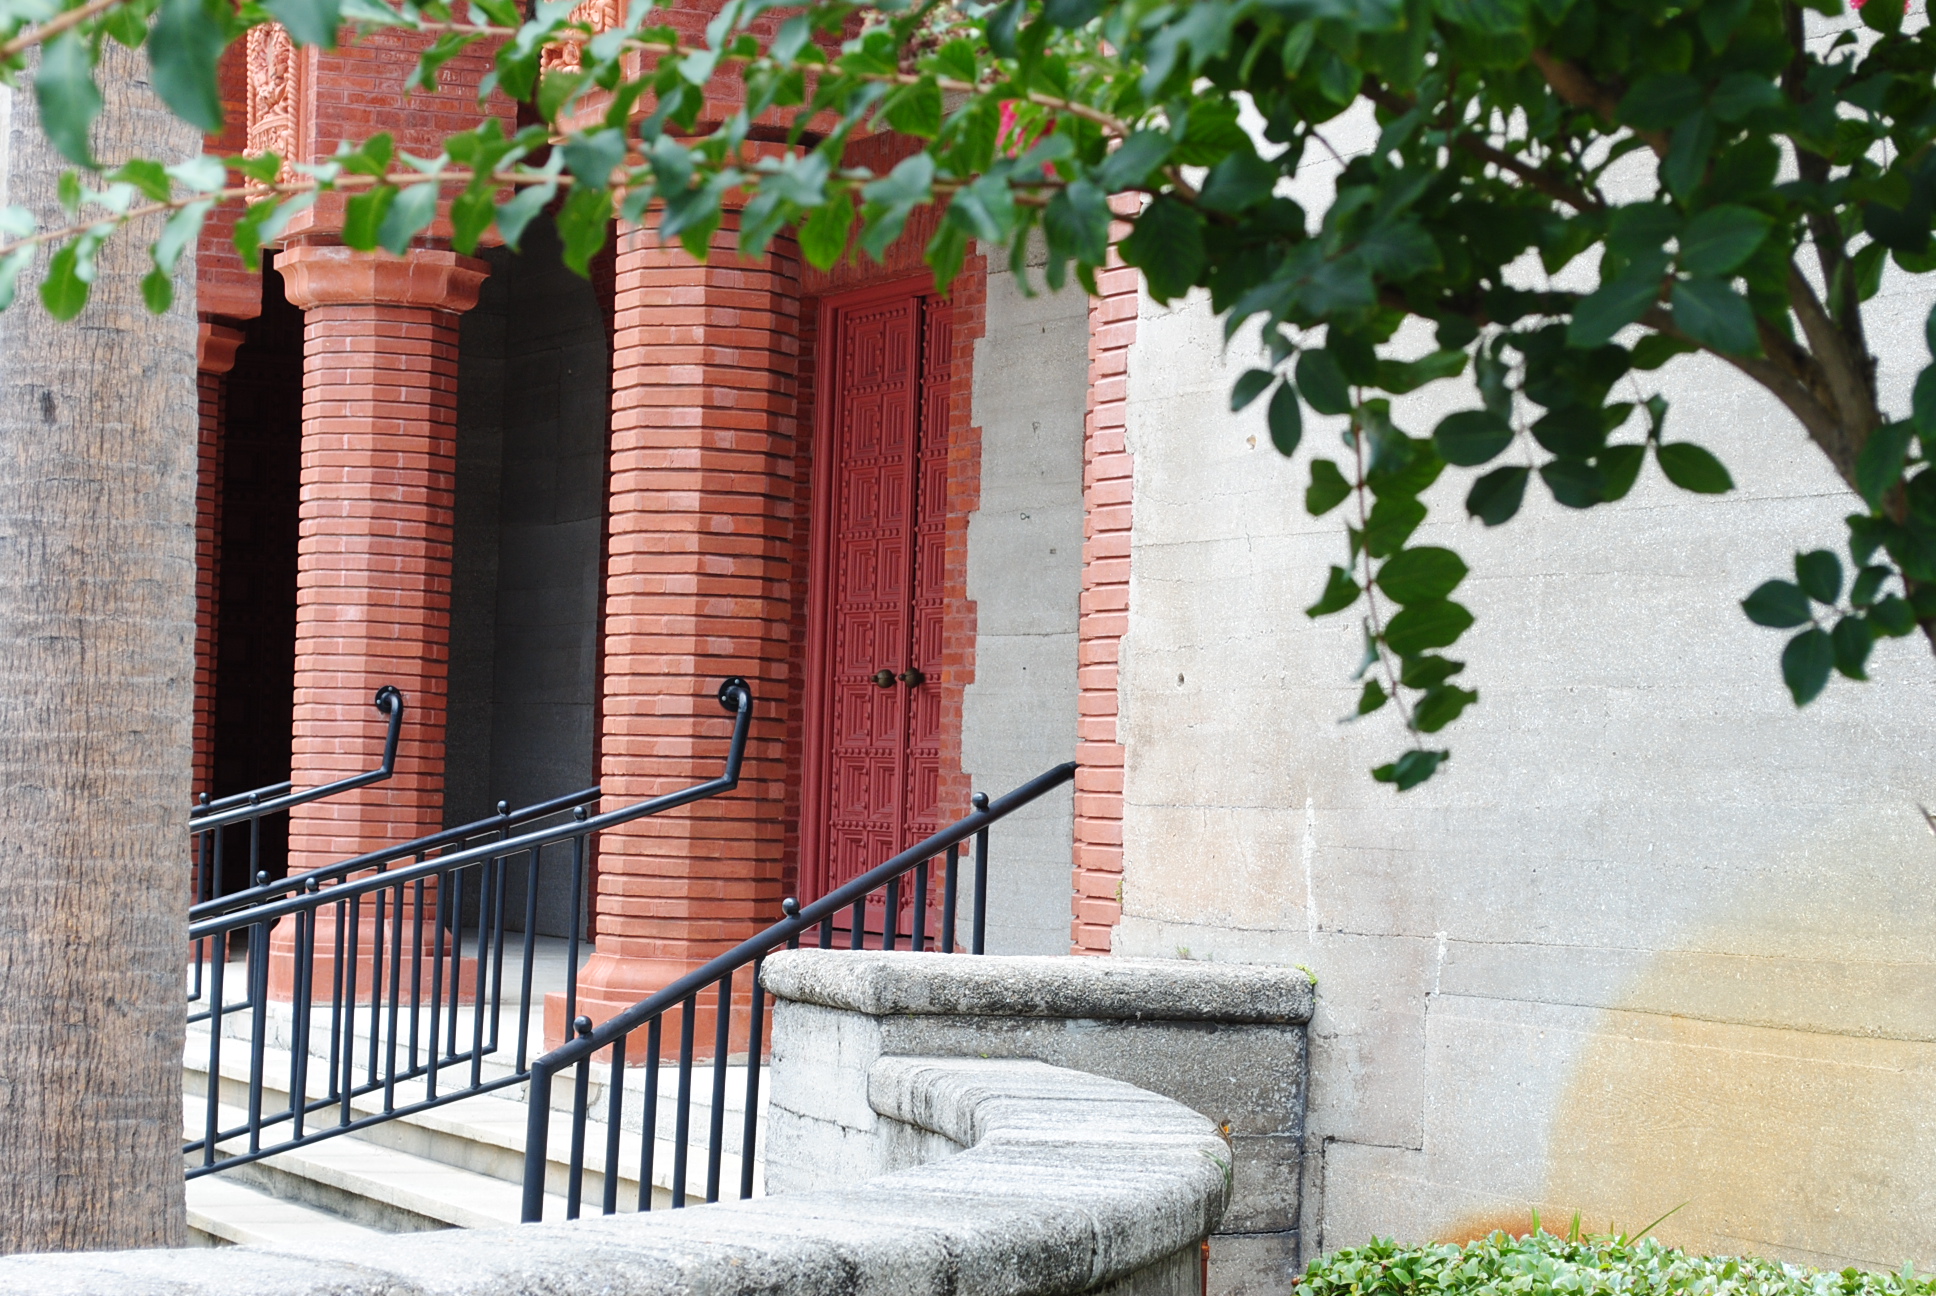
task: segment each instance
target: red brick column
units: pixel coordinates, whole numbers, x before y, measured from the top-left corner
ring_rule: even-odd
[[[196,542],[197,579],[195,706],[193,733],[193,794],[219,796],[213,785],[213,733],[216,678],[216,602],[218,597],[221,543],[222,445],[226,391],[225,375],[233,368],[236,352],[246,336],[240,328],[206,321],[200,324],[198,352],[199,431]]]
[[[731,218],[703,266],[642,229],[623,232],[617,252],[608,564],[603,681],[602,782],[607,809],[718,775],[731,723],[714,696],[722,677],[741,674],[753,684],[756,719],[738,792],[608,833],[598,848],[595,955],[579,975],[579,1011],[599,1020],[631,1005],[780,916],[785,818],[784,749],[788,670],[799,320],[798,265],[791,248],[779,245],[759,264],[737,257]],[[547,1001],[547,1035],[557,1040],[564,1030],[562,995]],[[710,1053],[711,1012],[703,1007],[699,1042]]]
[[[1072,953],[1107,954],[1121,911],[1124,748],[1119,739],[1118,667],[1120,642],[1128,624],[1132,464],[1125,438],[1128,355],[1136,333],[1139,274],[1116,260],[1112,251],[1110,267],[1097,275],[1100,294],[1090,309],[1090,383],[1085,428],[1084,469],[1085,532],[1078,632],[1079,723],[1075,793]]]
[[[488,264],[445,251],[414,251],[403,257],[358,253],[335,245],[286,250],[277,262],[289,300],[306,311],[303,428],[292,779],[298,790],[372,768],[381,754],[383,723],[370,704],[378,687],[392,683],[408,705],[395,774],[389,781],[295,810],[290,827],[290,871],[298,871],[441,828],[448,644],[459,313],[474,305]]]

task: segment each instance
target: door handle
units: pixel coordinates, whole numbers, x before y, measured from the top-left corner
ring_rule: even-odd
[[[926,676],[918,667],[912,666],[898,676],[899,680],[911,688],[917,687],[925,682]]]
[[[884,667],[873,674],[872,680],[880,689],[892,689],[897,679],[891,669]]]

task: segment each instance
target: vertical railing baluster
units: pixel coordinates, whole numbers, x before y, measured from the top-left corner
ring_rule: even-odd
[[[487,999],[485,985],[489,957],[487,936],[489,924],[490,891],[481,867],[478,876],[479,923],[475,940],[475,967],[473,979],[473,1023],[471,1047],[471,1069],[470,1084],[474,1088],[480,1084],[484,1041],[484,1017]]]
[[[489,1050],[495,1053],[499,1048],[502,1004],[505,933],[506,926],[505,915],[507,860],[501,856],[493,856],[489,862],[493,870],[493,949],[491,1003],[492,1007],[489,1037]]]
[[[386,945],[388,941],[387,904],[387,888],[373,892],[374,919],[372,936],[371,1006],[368,1040],[368,1053],[365,1084],[373,1087],[378,1083],[382,1017]]]
[[[206,1102],[203,1162],[205,1166],[214,1164],[217,1141],[220,1089],[220,1056],[224,1008],[223,999],[226,959],[218,959],[212,964],[210,987],[211,999],[210,1042],[206,1080]],[[225,949],[228,936],[226,928],[215,937]]]
[[[410,929],[411,967],[410,971],[411,985],[409,1052],[409,1074],[414,1077],[419,1071],[420,1026],[422,1010],[422,936],[424,919],[425,879],[420,878],[415,881]]]
[[[523,955],[516,1069],[521,1072],[525,1071],[529,1040],[533,977],[538,875],[541,861],[541,846],[532,846],[526,872],[526,897],[524,910]]]
[[[746,1199],[752,1196],[756,1150],[759,1083],[763,1030],[763,987],[759,978],[764,960],[755,960],[752,966],[752,991],[747,1060],[747,1078],[742,1136],[740,1198]]]
[[[690,1121],[691,1077],[695,1027],[696,995],[683,1000],[675,1118],[672,1208],[680,1208],[685,1205]]]
[[[331,1003],[331,1026],[327,1097],[333,1101],[338,1094],[340,1052],[342,1039],[343,991],[346,971],[344,958],[346,935],[344,922],[346,903],[339,901],[331,906],[334,911],[334,922]]]
[[[266,995],[268,931],[266,923],[255,923],[248,927],[247,972],[251,986],[250,1051],[248,1118],[250,1152],[259,1151],[264,1072],[266,1065]]]
[[[430,1013],[427,1028],[426,1098],[436,1098],[438,1076],[441,1059],[441,1018],[443,985],[445,928],[444,919],[450,890],[440,882],[436,887],[432,932]]]
[[[973,905],[972,954],[979,955],[985,954],[986,904],[989,830],[985,825],[975,835],[975,864]],[[984,813],[988,810],[989,800],[987,793],[974,793],[971,802],[976,813]]]
[[[638,1209],[643,1212],[652,1210],[653,1175],[656,1149],[661,1046],[663,1013],[652,1016],[647,1026],[647,1042],[644,1085],[641,1114],[642,1142]]]
[[[929,861],[925,858],[915,866],[915,898],[911,936],[911,949],[916,952],[924,952],[926,947],[928,923]]]
[[[828,914],[821,921],[818,934],[818,948],[825,949],[834,948],[834,924],[832,915]]]
[[[605,1150],[603,1173],[602,1215],[616,1214],[619,1177],[619,1159],[622,1124],[622,1103],[624,1090],[626,1035],[620,1035],[613,1041],[608,1075]]]
[[[888,881],[884,905],[883,942],[882,949],[891,951],[896,948],[898,929],[898,917],[900,893],[900,879],[898,876]]]
[[[404,959],[404,918],[407,884],[398,884],[394,889],[395,893],[388,942],[394,952],[390,962],[389,1000],[387,1010],[387,1041],[384,1072],[384,1111],[393,1111],[395,1107],[395,1090],[397,1079],[397,1063],[402,966]]]
[[[345,975],[346,997],[344,1008],[343,1074],[339,1098],[340,1110],[339,1123],[348,1124],[351,1120],[351,1103],[354,1087],[357,993],[360,928],[360,895],[353,895],[348,903],[348,931],[346,939],[347,953]]]
[[[567,1220],[579,1219],[582,1197],[585,1142],[589,1111],[589,1076],[591,1057],[589,1053],[577,1062],[571,1125],[571,1134],[567,1183]],[[591,1022],[583,1017],[572,1020],[572,1026],[577,1038],[582,1039],[591,1033]]]
[[[586,857],[586,838],[583,833],[572,836],[572,862],[565,995],[565,1013],[567,1021],[575,1020],[577,990],[576,979],[582,921],[582,906]],[[573,809],[573,820],[582,824],[586,817],[585,807],[580,806]]]
[[[712,1071],[711,1104],[708,1139],[708,1158],[706,1200],[710,1203],[718,1201],[723,1151],[727,1067],[732,1011],[731,993],[733,973],[729,971],[718,983],[719,990]]]
[[[954,953],[956,946],[957,904],[960,851],[958,843],[949,845],[946,852],[945,877],[941,937],[942,953]]]
[[[306,1085],[310,1046],[310,1025],[312,1018],[314,939],[316,908],[314,904],[296,913],[295,970],[296,981],[295,1000],[291,1012],[291,1070],[290,1091],[293,1138],[299,1141],[303,1136],[307,1112]],[[313,882],[308,889],[311,894],[316,890]]]
[[[445,907],[445,918],[449,927],[449,972],[448,976],[449,998],[447,1021],[446,1057],[451,1063],[457,1061],[457,1035],[461,997],[462,925],[464,872],[460,869],[444,874],[439,883],[439,891],[450,890],[450,898]]]
[[[851,907],[850,917],[851,921],[850,950],[861,950],[864,946],[864,938],[866,897],[856,899]]]

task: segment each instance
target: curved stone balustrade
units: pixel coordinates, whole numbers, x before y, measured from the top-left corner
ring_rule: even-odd
[[[517,1296],[592,1292],[631,1296],[717,1296],[953,1293],[958,1296],[1106,1293],[1110,1296],[1183,1296],[1200,1292],[1201,1247],[1229,1200],[1230,1150],[1208,1119],[1170,1099],[1116,1080],[1021,1059],[880,1057],[866,1072],[867,1100],[907,1159],[932,1159],[846,1187],[680,1211],[521,1227],[402,1235],[371,1244],[292,1250],[236,1248],[24,1256],[0,1259],[0,1290],[63,1296]]]

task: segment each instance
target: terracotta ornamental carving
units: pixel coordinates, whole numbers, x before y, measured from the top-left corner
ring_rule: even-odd
[[[584,0],[571,12],[570,21],[588,24],[594,32],[603,32],[620,25],[623,0]],[[546,70],[578,67],[580,62],[577,44],[560,44],[547,47],[541,54],[541,66]]]
[[[254,156],[272,151],[288,163],[296,158],[299,138],[297,115],[300,99],[298,85],[300,62],[298,52],[286,30],[279,24],[264,24],[251,29],[248,34],[247,59],[249,90],[246,152]],[[285,164],[284,175],[294,174]]]

